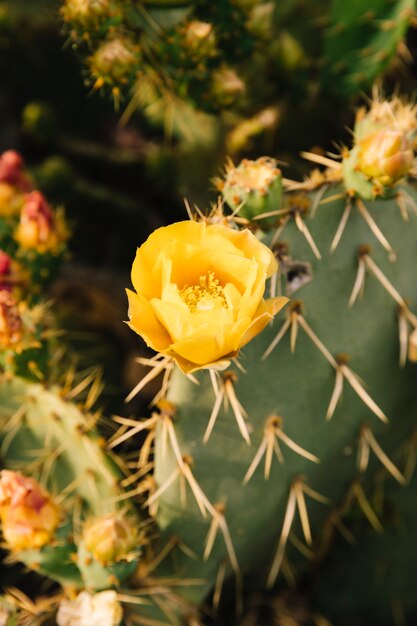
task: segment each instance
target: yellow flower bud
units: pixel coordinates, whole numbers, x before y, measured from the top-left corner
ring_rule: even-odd
[[[94,76],[98,79],[102,78],[108,82],[125,82],[138,60],[138,50],[128,38],[118,37],[102,44],[89,59],[89,66]]]
[[[357,167],[367,177],[376,181],[385,186],[391,185],[408,173],[412,165],[413,159],[413,152],[409,142],[404,133],[396,130],[377,130],[364,138],[359,142],[358,151]]]
[[[110,514],[108,515],[91,521],[86,524],[83,535],[83,540],[87,549],[98,562],[104,566],[126,558],[129,552],[135,547],[137,536],[136,530],[130,522],[119,514]]]
[[[15,299],[9,290],[9,288],[0,288],[0,349],[9,348],[13,347],[22,339],[23,331],[23,326],[17,304]]]
[[[4,217],[6,218],[14,216],[19,213],[21,207],[23,203],[23,196],[15,187],[8,183],[0,181],[0,217]]]
[[[244,345],[265,328],[274,315],[286,304],[287,298],[263,299],[266,281],[277,269],[277,263],[271,250],[257,239],[249,230],[237,231],[220,224],[208,224],[204,222],[184,221],[156,230],[138,250],[132,269],[132,280],[136,293],[128,289],[130,327],[143,338],[150,347],[174,359],[185,373],[208,367],[225,367]]]
[[[192,20],[185,25],[182,31],[182,45],[194,59],[198,59],[211,56],[215,53],[216,47],[216,39],[212,24],[205,22],[196,20]]]
[[[60,518],[58,508],[49,495],[34,479],[13,471],[3,470],[0,474],[0,518],[3,536],[6,543],[11,550],[37,549],[49,543],[52,539]]]
[[[225,107],[232,106],[239,98],[243,96],[246,90],[246,86],[243,81],[233,69],[226,66],[223,66],[214,72],[212,78],[211,92],[215,103],[219,106]]]
[[[83,27],[87,27],[91,25],[96,21],[104,18],[111,14],[111,9],[109,0],[66,0],[61,10],[65,21],[74,22]]]

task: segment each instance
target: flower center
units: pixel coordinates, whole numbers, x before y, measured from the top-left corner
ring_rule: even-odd
[[[200,276],[198,285],[188,286],[183,287],[179,292],[181,297],[191,312],[200,311],[208,311],[219,308],[227,308],[227,302],[222,288],[218,279],[216,279],[213,272],[208,272],[206,275]]]

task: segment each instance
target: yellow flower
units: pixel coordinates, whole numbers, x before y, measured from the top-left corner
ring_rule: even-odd
[[[227,367],[229,359],[234,357],[242,347],[263,329],[289,299],[283,297],[264,300],[265,282],[277,269],[277,263],[271,251],[248,230],[236,231],[222,225],[185,221],[156,230],[138,250],[132,269],[132,283],[137,293],[127,290],[129,302],[129,326],[145,340],[148,346],[174,359],[185,373],[208,367]]]
[[[34,479],[13,471],[3,470],[0,474],[0,514],[1,526],[4,539],[9,548],[13,550],[19,550],[39,548],[51,541],[59,521],[59,513],[58,508],[49,495]]]

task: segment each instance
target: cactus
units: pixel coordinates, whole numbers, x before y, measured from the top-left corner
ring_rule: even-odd
[[[7,590],[0,619],[27,621],[30,615],[59,624],[163,624],[198,623],[197,607],[208,600],[217,611],[229,579],[235,582],[238,607],[244,590],[307,581],[313,584],[319,613],[338,618],[339,609],[326,598],[325,579],[337,579],[329,549],[333,542],[351,568],[345,587],[354,590],[363,561],[372,573],[376,554],[399,556],[396,567],[383,582],[383,594],[401,599],[407,615],[415,611],[415,598],[399,574],[408,542],[395,537],[397,519],[415,520],[406,493],[413,493],[415,456],[415,376],[417,316],[415,246],[416,193],[412,185],[415,168],[416,107],[395,98],[388,102],[376,96],[369,110],[358,110],[351,149],[343,147],[338,159],[311,152],[304,156],[326,169],[313,171],[302,183],[283,178],[275,160],[267,157],[226,167],[225,178],[215,182],[223,197],[211,211],[189,210],[190,221],[158,229],[139,250],[132,275],[135,291],[129,291],[129,325],[159,354],[143,361],[151,370],[130,394],[130,399],[150,381],[162,374],[162,385],[149,416],[142,420],[116,416],[111,426],[96,407],[101,380],[91,373],[83,377],[58,356],[67,348],[56,332],[53,314],[37,301],[43,287],[42,268],[63,255],[67,229],[32,185],[20,161],[0,159],[1,191],[5,199],[0,227],[3,251],[0,256],[0,447],[3,470],[0,476],[0,521],[9,563],[19,561],[60,585],[63,591],[31,602],[19,591]],[[207,28],[209,17],[200,6],[200,19],[175,28],[169,46],[190,45],[190,64],[203,56],[211,61],[223,31]],[[92,52],[97,82],[106,79],[111,88],[130,80],[136,48],[129,39],[118,64],[106,62],[121,46],[108,49],[101,59]],[[118,3],[97,1],[95,15],[77,19],[78,37],[91,17],[91,47],[119,30],[121,17]],[[371,584],[358,598],[357,606],[369,612],[381,590]],[[357,534],[361,553],[338,545],[337,533],[349,541]],[[243,92],[230,68],[219,63],[214,69],[230,79]],[[389,603],[382,603],[377,617],[383,622],[389,616]],[[220,94],[225,106],[232,106],[233,89]],[[386,500],[378,500],[382,474]],[[238,16],[247,10],[246,3],[238,3]]]
[[[323,70],[323,81],[331,88],[344,95],[349,95],[369,86],[376,78],[382,74],[401,46],[404,48],[404,37],[416,7],[414,0],[384,1],[375,1],[367,4],[366,8],[359,3],[349,5],[340,0],[334,0],[331,7],[330,22],[325,34],[324,47],[326,64]]]
[[[282,264],[271,287],[293,297],[281,319],[251,341],[237,358],[235,353],[218,356],[219,366],[225,367],[224,358],[234,359],[232,367],[224,371],[187,373],[202,367],[178,361],[184,373],[172,368],[165,347],[160,357],[149,362],[153,369],[139,387],[162,371],[166,371],[162,391],[168,397],[158,418],[150,422],[155,438],[155,492],[148,498],[164,537],[178,536],[200,559],[177,555],[174,565],[162,564],[163,572],[181,571],[182,576],[203,578],[207,585],[182,591],[188,598],[200,601],[214,587],[214,606],[218,605],[226,574],[234,574],[239,588],[246,574],[252,584],[274,586],[280,575],[291,581],[312,572],[310,562],[325,559],[334,532],[351,537],[345,516],[351,506],[378,534],[385,525],[384,515],[375,510],[370,495],[377,467],[404,488],[406,481],[403,461],[397,461],[398,449],[414,435],[413,416],[415,411],[414,368],[406,362],[410,332],[416,328],[415,271],[415,192],[405,177],[412,177],[413,162],[408,153],[416,128],[415,108],[396,99],[386,103],[376,98],[369,112],[358,111],[352,150],[342,149],[341,162],[306,152],[307,157],[328,167],[324,172],[316,171],[302,183],[286,181],[288,191],[277,214],[277,228],[269,240]],[[135,287],[144,281],[139,293],[146,298],[158,298],[158,262],[144,246],[147,261],[132,271]],[[131,325],[155,348],[150,316],[143,329],[131,300]],[[228,224],[235,218],[218,212],[195,219]],[[159,323],[172,332],[174,319],[165,318],[154,303]],[[376,132],[384,132],[389,139],[376,147],[371,139]],[[153,267],[152,294],[145,269]],[[181,270],[173,264],[172,275],[181,283]],[[202,360],[206,347],[196,341]],[[390,142],[394,131],[400,134],[400,141]],[[188,286],[193,268],[185,270]],[[409,598],[408,611],[415,606]]]

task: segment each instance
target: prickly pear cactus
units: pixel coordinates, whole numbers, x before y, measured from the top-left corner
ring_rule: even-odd
[[[207,215],[191,216],[197,221],[157,230],[138,252],[131,276],[137,293],[130,293],[130,326],[161,354],[150,361],[151,371],[138,386],[137,392],[153,377],[164,372],[164,383],[158,398],[160,414],[141,426],[132,426],[131,435],[143,427],[155,438],[155,487],[147,501],[164,537],[174,536],[197,556],[181,555],[161,565],[163,571],[204,579],[205,585],[182,590],[185,596],[197,601],[214,588],[213,603],[217,607],[227,574],[235,575],[239,597],[245,574],[257,584],[273,587],[282,576],[291,581],[311,570],[311,562],[324,559],[334,534],[352,538],[345,516],[352,508],[377,534],[383,531],[385,521],[369,496],[377,468],[404,489],[407,482],[403,461],[397,462],[397,450],[413,436],[416,405],[414,367],[407,358],[413,358],[413,333],[417,323],[415,244],[416,222],[415,192],[409,182],[414,168],[413,140],[416,129],[416,109],[396,98],[389,102],[375,99],[369,111],[359,110],[355,126],[353,147],[342,152],[340,161],[306,152],[307,157],[327,168],[323,171],[315,170],[302,184],[286,180],[287,193],[277,205],[275,229],[263,239],[271,245],[280,264],[260,272],[269,255],[259,256],[254,245],[248,256],[249,231],[240,229],[244,223],[255,229],[263,220],[249,221],[230,203],[235,213],[228,217],[220,208]],[[252,321],[246,322],[248,294],[263,293],[271,268],[271,300],[252,302]],[[291,299],[274,323],[271,319],[285,303],[281,292]],[[265,188],[265,217],[272,217]],[[248,259],[259,264],[256,279]],[[247,181],[246,198],[251,199],[251,184]],[[123,431],[120,442],[130,435]]]
[[[403,41],[416,7],[415,0],[376,0],[366,4],[366,8],[362,3],[346,3],[341,0],[334,0],[331,5],[330,23],[325,32],[324,43],[325,63],[323,71],[324,82],[333,90],[345,95],[351,95],[370,85],[376,77],[381,75],[398,52],[406,59],[409,54]]]
[[[130,393],[129,400],[158,375],[163,379],[149,416],[142,420],[114,416],[112,427],[96,406],[102,383],[93,372],[83,377],[61,357],[65,347],[44,313],[36,317],[11,279],[15,258],[3,252],[0,291],[0,454],[0,527],[9,562],[19,562],[59,583],[63,591],[32,602],[19,590],[8,589],[0,606],[6,623],[48,619],[59,626],[159,624],[199,624],[198,608],[205,600],[217,611],[229,580],[235,582],[238,610],[248,589],[311,581],[320,612],[339,618],[337,607],[326,599],[315,572],[337,580],[329,550],[339,536],[349,544],[359,534],[367,571],[372,573],[376,553],[398,557],[382,588],[408,614],[416,610],[414,592],[398,575],[402,561],[398,553],[408,542],[396,540],[397,519],[413,527],[414,511],[405,494],[413,493],[416,456],[414,416],[416,408],[415,377],[417,312],[415,241],[417,202],[412,183],[415,165],[416,108],[396,98],[386,101],[376,96],[369,109],[358,110],[351,149],[343,148],[339,160],[309,152],[304,156],[322,167],[300,183],[283,178],[274,160],[265,158],[227,167],[225,180],[216,183],[224,198],[207,214],[189,209],[190,219],[156,230],[138,250],[132,271],[133,290],[128,290],[130,327],[158,354],[141,362],[151,369]],[[356,599],[366,615],[382,587],[371,584]],[[342,563],[350,562],[353,576],[344,578],[346,589],[355,588],[358,557],[350,548]],[[393,602],[380,605],[377,618],[387,621]],[[116,454],[127,444],[126,457]],[[135,452],[135,436],[142,441]],[[100,433],[112,433],[107,442]]]

